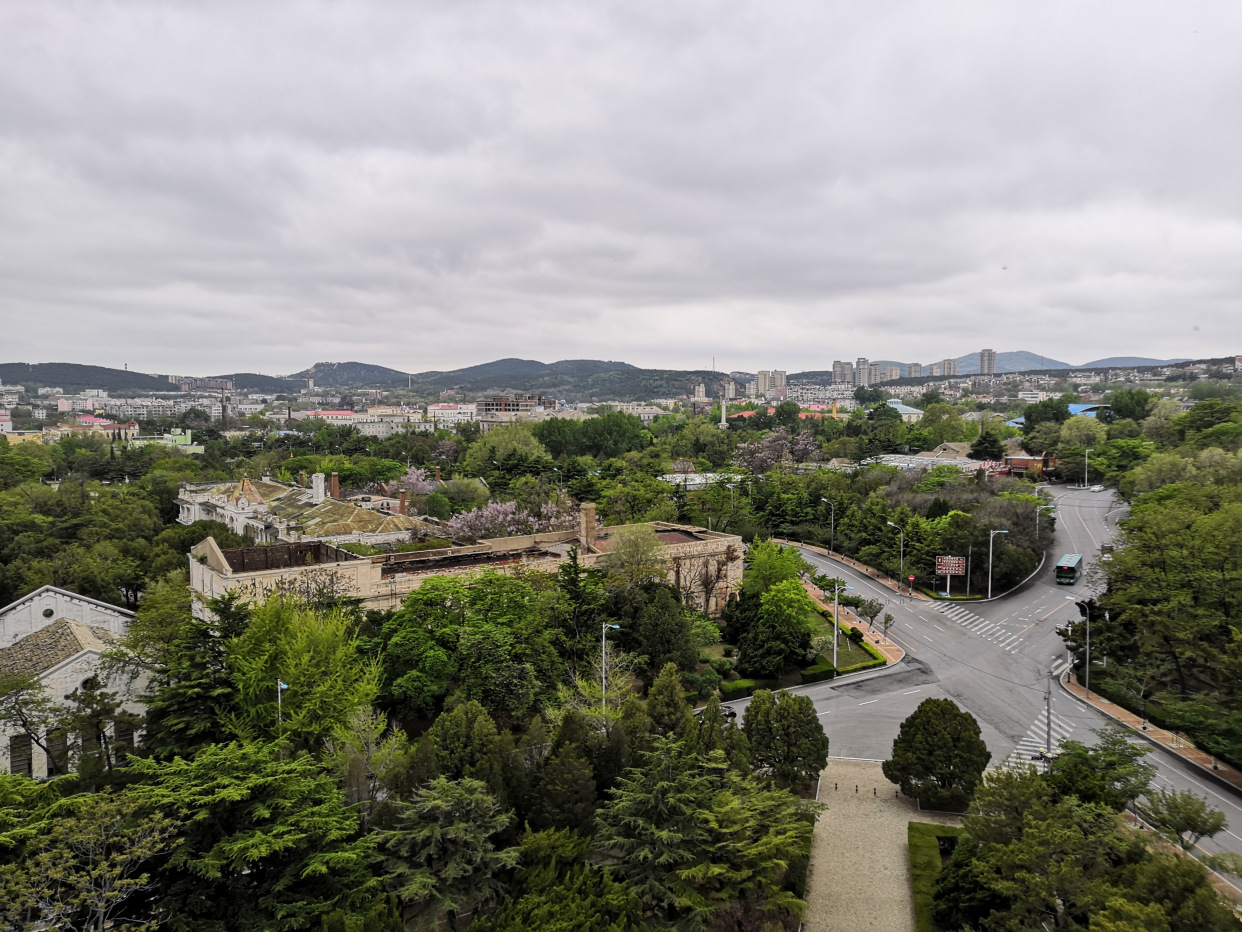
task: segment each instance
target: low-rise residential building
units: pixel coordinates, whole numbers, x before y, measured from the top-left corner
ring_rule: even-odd
[[[458,424],[476,421],[478,414],[478,406],[474,403],[462,403],[436,403],[427,405],[427,416],[437,428],[454,429]]]
[[[903,422],[908,424],[917,422],[923,417],[924,411],[906,405],[896,399],[888,399],[886,403],[890,407],[897,411],[901,417]]]

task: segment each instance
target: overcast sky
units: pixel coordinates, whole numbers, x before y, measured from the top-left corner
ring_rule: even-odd
[[[857,356],[927,362],[980,349],[1029,350],[1073,363],[1113,354],[1194,357],[1242,353],[1242,5],[1235,0],[1002,3],[731,2],[727,0],[522,2],[125,3],[5,0],[0,6],[0,361],[74,361],[166,373],[291,372],[315,362],[357,359],[411,371],[455,368],[501,357],[621,359],[641,366],[814,369]]]

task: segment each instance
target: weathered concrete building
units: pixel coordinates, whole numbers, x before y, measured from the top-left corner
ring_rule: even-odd
[[[320,541],[223,550],[209,537],[190,552],[190,582],[193,590],[208,599],[235,591],[254,601],[276,592],[309,595],[328,587],[341,594],[360,599],[365,608],[384,610],[398,608],[405,596],[429,578],[447,575],[472,575],[486,568],[506,573],[527,569],[555,573],[572,548],[578,547],[580,562],[589,567],[603,563],[623,529],[615,527],[596,530],[594,505],[586,504],[577,530],[482,540],[473,545],[362,558]],[[741,578],[743,549],[740,536],[654,521],[650,526],[659,540],[667,580],[678,589],[686,603],[714,615],[720,612]]]

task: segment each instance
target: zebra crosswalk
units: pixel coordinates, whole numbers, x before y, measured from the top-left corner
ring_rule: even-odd
[[[960,605],[949,603],[944,603],[936,605],[936,611],[969,630],[995,642],[1006,650],[1011,652],[1016,649],[1021,639],[1018,635],[971,612]]]
[[[1048,726],[1047,709],[1041,711],[1038,717],[1018,743],[1015,749],[999,766],[1012,770],[1018,766],[1034,765],[1041,766],[1034,758],[1048,749]],[[1073,726],[1060,718],[1053,711],[1051,719],[1051,731],[1052,743],[1051,750],[1055,750],[1073,731]]]

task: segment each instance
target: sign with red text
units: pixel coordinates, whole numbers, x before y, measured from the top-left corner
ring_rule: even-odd
[[[961,557],[951,556],[936,556],[936,575],[943,576],[965,575],[966,571],[966,559]]]

